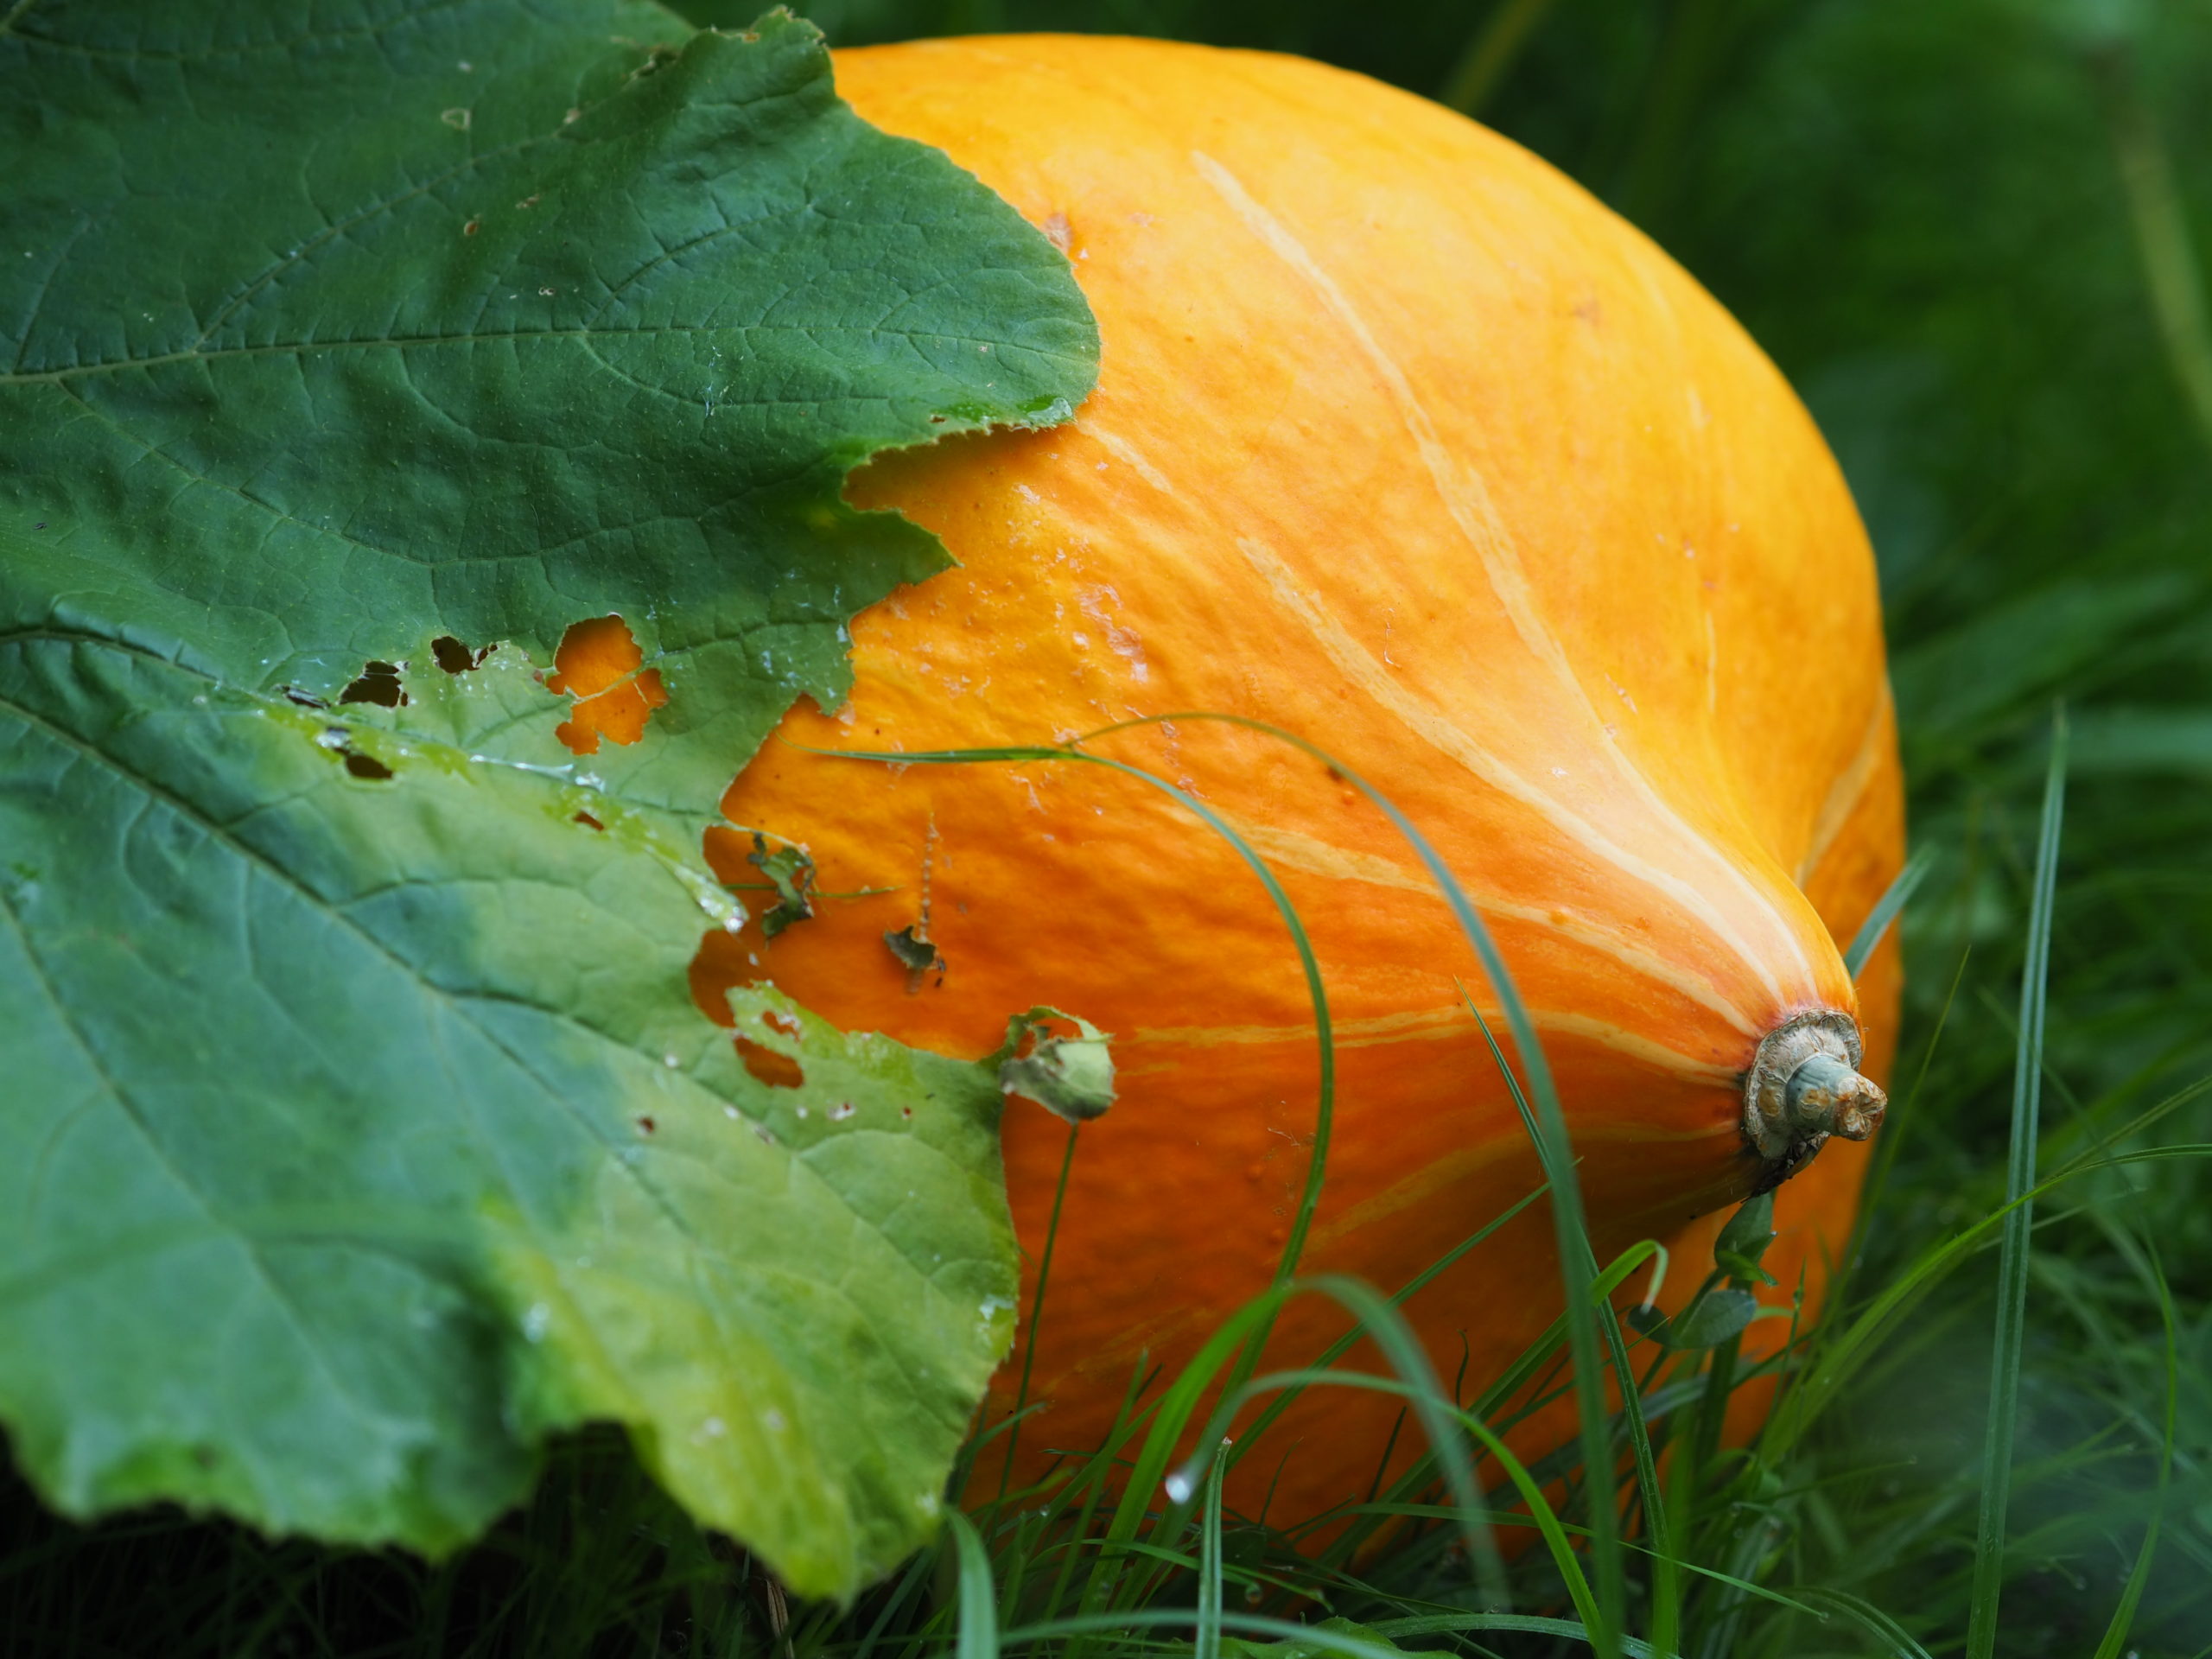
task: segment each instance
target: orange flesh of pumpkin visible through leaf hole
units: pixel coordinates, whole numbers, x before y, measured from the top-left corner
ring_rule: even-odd
[[[1071,426],[964,438],[878,458],[848,488],[855,506],[899,511],[940,535],[959,565],[855,619],[848,709],[795,708],[723,798],[728,821],[810,849],[823,888],[857,894],[778,933],[710,936],[693,970],[700,1005],[727,1023],[726,988],[766,979],[836,1024],[970,1058],[996,1046],[1010,1012],[1060,1007],[1114,1033],[1120,1103],[1081,1135],[1058,1232],[1014,1487],[1105,1437],[1139,1363],[1174,1370],[1274,1274],[1306,1178],[1316,1112],[1315,1022],[1281,919],[1233,850],[1134,779],[1078,763],[892,767],[807,753],[1046,744],[1139,715],[1215,709],[1283,725],[1339,753],[1423,826],[1497,936],[1560,1081],[1599,1261],[1649,1236],[1675,1253],[1662,1307],[1677,1310],[1699,1285],[1727,1211],[1776,1169],[1745,1138],[1745,1079],[1772,1039],[1817,1018],[1849,1034],[1866,1077],[1887,1077],[1901,982],[1894,931],[1853,987],[1839,954],[1902,862],[1902,791],[1872,554],[1840,473],[1791,390],[1734,321],[1643,237],[1532,156],[1436,105],[1344,73],[1286,58],[1156,42],[1035,35],[842,52],[838,89],[868,121],[949,152],[1064,247],[1101,322],[1101,383]],[[1354,789],[1257,734],[1180,721],[1096,746],[1198,794],[1268,860],[1310,931],[1332,1001],[1340,1070],[1328,1180],[1302,1265],[1397,1288],[1538,1185],[1537,1162],[1459,987],[1498,1025],[1498,1001],[1416,860]],[[1518,1357],[1560,1308],[1550,1221],[1536,1204],[1405,1305],[1439,1371],[1478,1389]],[[1421,1452],[1389,1396],[1320,1388],[1294,1404],[1230,1479],[1230,1504],[1287,1526],[1353,1498]],[[1765,1306],[1815,1318],[1854,1215],[1867,1147],[1837,1139],[1778,1191]],[[1009,1110],[1002,1137],[1029,1306],[1068,1130],[1042,1112]],[[1262,1369],[1306,1364],[1344,1325],[1340,1310],[1306,1298],[1279,1319]],[[883,939],[920,917],[950,968],[918,985]],[[1573,1437],[1573,1402],[1561,1397],[1510,1437],[1531,1459]],[[719,873],[743,883],[749,836],[709,836]],[[1791,1326],[1777,1317],[1745,1333],[1747,1363],[1773,1353]],[[996,1491],[1005,1433],[988,1447],[969,1491]],[[1018,1362],[995,1382],[987,1422],[1013,1408]],[[1731,1413],[1739,1438],[1764,1408],[1751,1388]]]
[[[602,738],[623,746],[638,742],[653,710],[667,703],[667,696],[658,670],[643,669],[643,654],[621,616],[609,615],[578,621],[567,630],[555,656],[555,672],[545,681],[549,689],[576,699],[569,718],[556,729],[556,736],[578,755],[597,753]]]

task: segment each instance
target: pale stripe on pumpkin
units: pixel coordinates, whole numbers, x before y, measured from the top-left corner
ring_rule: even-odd
[[[1513,541],[1481,479],[1448,449],[1402,366],[1389,355],[1341,289],[1300,241],[1217,161],[1195,149],[1191,158],[1201,175],[1255,234],[1300,275],[1351,334],[1391,396],[1450,518],[1476,552],[1491,585],[1525,647],[1550,671],[1584,714],[1593,734],[1605,728],[1556,638],[1545,623]],[[1770,919],[1782,944],[1808,981],[1813,971],[1794,927],[1744,872],[1677,813],[1612,740],[1602,739],[1592,743],[1659,820],[1679,834],[1688,848]],[[1720,911],[1688,883],[1640,861],[1604,853],[1618,868],[1665,891],[1704,921],[1751,966],[1777,1004],[1790,1001],[1765,962]],[[1569,825],[1582,823],[1544,795],[1523,784],[1516,793],[1595,850],[1599,843]]]
[[[1762,1034],[1753,1022],[1709,981],[1629,942],[1616,932],[1568,912],[1529,906],[1492,894],[1470,892],[1468,897],[1484,916],[1504,917],[1544,929],[1618,963],[1630,971],[1665,985],[1717,1014],[1750,1037]],[[1346,849],[1312,836],[1250,822],[1224,812],[1223,817],[1255,849],[1274,863],[1322,876],[1441,897],[1429,877],[1376,855]]]

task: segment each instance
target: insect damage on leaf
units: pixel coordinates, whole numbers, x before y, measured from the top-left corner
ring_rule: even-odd
[[[756,831],[753,836],[753,849],[745,859],[767,877],[778,895],[778,902],[760,916],[762,936],[772,940],[793,923],[810,918],[815,914],[812,896],[817,874],[813,861],[804,848],[791,842],[771,853],[765,836]]]
[[[401,664],[373,659],[365,664],[360,674],[341,690],[338,701],[342,703],[369,703],[387,708],[404,707],[410,700],[403,686]]]
[[[467,673],[480,668],[498,647],[493,645],[473,649],[452,635],[440,635],[430,643],[433,657],[439,668],[450,674]]]
[[[995,1054],[1001,1091],[1035,1101],[1071,1123],[1087,1122],[1104,1115],[1116,1099],[1109,1036],[1085,1019],[1041,1005],[1009,1019],[1006,1044]],[[1051,1029],[1053,1021],[1074,1026],[1077,1034],[1067,1037]]]
[[[644,668],[644,654],[625,620],[617,613],[580,620],[568,628],[556,652],[555,671],[546,680],[548,690],[575,698],[571,715],[556,734],[573,753],[586,755],[598,753],[602,737],[626,747],[638,743],[653,711],[667,704],[668,694],[658,670]],[[448,665],[442,652],[441,665]]]

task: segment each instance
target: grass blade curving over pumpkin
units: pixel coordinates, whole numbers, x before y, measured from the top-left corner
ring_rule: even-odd
[[[813,749],[796,745],[803,753],[898,766],[1075,761],[1115,771],[1162,792],[1228,843],[1260,880],[1287,928],[1299,957],[1309,1001],[1316,1020],[1319,1059],[1316,1124],[1305,1185],[1275,1270],[1277,1285],[1287,1282],[1296,1270],[1325,1181],[1335,1096],[1335,1039],[1319,963],[1299,914],[1266,861],[1237,830],[1198,798],[1145,769],[1071,747],[1019,746],[936,751],[889,752]]]
[[[1541,1197],[1548,1189],[1541,1185],[1445,1254],[1390,1296],[1391,1306],[1398,1306],[1418,1293],[1448,1268],[1485,1241]],[[1236,1447],[1231,1448],[1231,1463],[1248,1447],[1259,1440],[1265,1430],[1301,1391],[1302,1385],[1286,1386],[1247,1427]],[[1326,1371],[1357,1345],[1367,1333],[1364,1323],[1358,1324],[1332,1344],[1313,1363],[1312,1370]]]
[[[1679,1568],[1670,1543],[1668,1515],[1659,1481],[1638,1379],[1630,1363],[1618,1313],[1608,1298],[1599,1298],[1594,1306],[1622,1402],[1620,1415],[1628,1433],[1642,1514],[1650,1537],[1654,1567],[1651,1638],[1662,1650],[1672,1651],[1679,1617],[1681,1592]],[[1486,1019],[1461,986],[1463,1001],[1479,1028],[1533,1142],[1541,1152],[1545,1141],[1533,1111]],[[1609,1457],[1603,1478],[1585,1468],[1585,1478],[1593,1487],[1592,1503],[1599,1502],[1595,1491],[1609,1484],[1612,1465]],[[1663,1275],[1665,1255],[1659,1250],[1658,1270]],[[1647,1306],[1657,1294],[1656,1287],[1646,1299]]]
[[[1255,1368],[1284,1293],[1290,1285],[1325,1185],[1335,1093],[1335,1043],[1319,964],[1297,912],[1268,864],[1237,831],[1197,797],[1141,767],[1068,748],[1015,747],[964,750],[882,753],[857,750],[812,751],[837,758],[891,765],[952,765],[1076,760],[1120,772],[1162,792],[1229,843],[1258,878],[1283,921],[1298,953],[1316,1024],[1319,1069],[1315,1128],[1301,1198],[1279,1259],[1274,1295],[1259,1298],[1224,1326],[1185,1372],[1183,1381],[1195,1380],[1188,1400],[1171,1390],[1107,1530],[1107,1546],[1087,1583],[1083,1605],[1096,1610],[1112,1593],[1112,1551],[1135,1539],[1152,1488],[1165,1475],[1174,1438],[1195,1403],[1195,1390],[1211,1379],[1213,1367],[1203,1363],[1217,1349],[1224,1332],[1236,1332],[1235,1357],[1226,1387],[1233,1391]],[[1173,1501],[1179,1510],[1188,1492]]]
[[[1453,914],[1500,1000],[1528,1084],[1536,1128],[1535,1146],[1550,1192],[1586,1471],[1611,1468],[1602,1377],[1605,1367],[1588,1289],[1598,1271],[1589,1241],[1564,1113],[1535,1028],[1487,928],[1448,866],[1405,813],[1363,778],[1306,739],[1263,721],[1204,711],[1185,711],[1109,726],[1079,741],[1090,741],[1131,727],[1184,720],[1213,721],[1257,732],[1287,744],[1335,770],[1382,812],[1421,861]],[[1599,1654],[1610,1654],[1625,1611],[1625,1571],[1608,1480],[1592,1478],[1588,1483],[1590,1524],[1601,1623],[1592,1626]]]
[[[1460,1432],[1466,1416],[1443,1395],[1427,1353],[1392,1301],[1363,1281],[1339,1275],[1323,1275],[1294,1284],[1294,1291],[1331,1296],[1353,1314],[1363,1334],[1382,1350],[1398,1376],[1389,1389],[1403,1393],[1421,1421],[1460,1520],[1461,1533],[1481,1591],[1494,1606],[1509,1605],[1503,1571],[1474,1481],[1473,1466]],[[1168,1482],[1171,1497],[1189,1490],[1208,1446],[1217,1442],[1249,1401],[1281,1388],[1325,1385],[1363,1386],[1380,1380],[1313,1368],[1243,1382],[1224,1395],[1198,1435],[1199,1452]],[[1472,1431],[1488,1436],[1487,1426]]]
[[[1409,1332],[1401,1344],[1392,1344],[1394,1364],[1410,1363],[1417,1355],[1420,1370],[1411,1376],[1388,1377],[1354,1372],[1306,1370],[1265,1375],[1253,1379],[1235,1395],[1225,1397],[1209,1431],[1259,1394],[1286,1386],[1352,1388],[1400,1395],[1421,1416],[1442,1450],[1446,1482],[1457,1501],[1449,1510],[1473,1554],[1478,1541],[1488,1538],[1491,1512],[1472,1493],[1471,1465],[1459,1442],[1459,1430],[1473,1437],[1505,1474],[1540,1532],[1586,1627],[1596,1630],[1599,1612],[1568,1532],[1544,1493],[1542,1484],[1480,1417],[1452,1405],[1442,1395]],[[1380,1312],[1379,1296],[1359,1281],[1320,1280],[1304,1287]],[[1395,1319],[1381,1328],[1395,1336]]]
[[[1333,1085],[1332,1050],[1318,967],[1288,900],[1255,850],[1205,804],[1141,768],[1086,752],[1081,746],[1121,731],[1177,721],[1218,722],[1259,733],[1297,748],[1342,775],[1382,810],[1424,862],[1500,997],[1537,1106],[1529,1120],[1550,1193],[1566,1296],[1566,1318],[1586,1470],[1610,1468],[1598,1322],[1587,1296],[1597,1271],[1583,1216],[1562,1109],[1534,1026],[1488,931],[1449,868],[1402,811],[1353,770],[1303,738],[1263,721],[1206,711],[1183,711],[1118,722],[1087,734],[1065,747],[1023,746],[932,751],[821,750],[815,753],[892,765],[1083,761],[1115,769],[1167,792],[1226,839],[1262,879],[1296,937],[1323,1038],[1325,1084]],[[1610,1654],[1625,1609],[1625,1570],[1607,1481],[1589,1482],[1591,1533],[1599,1573],[1599,1616],[1592,1624],[1600,1654]],[[1293,1269],[1319,1201],[1326,1142],[1319,1129],[1307,1185],[1284,1251],[1278,1282]],[[1116,1533],[1133,1534],[1135,1514],[1125,1529],[1117,1522]]]

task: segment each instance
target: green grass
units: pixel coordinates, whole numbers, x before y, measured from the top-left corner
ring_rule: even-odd
[[[1517,0],[1367,10],[1299,0],[842,0],[813,8],[844,39],[1054,22],[1301,49],[1463,102],[1572,172],[1649,230],[1742,317],[1808,397],[1849,473],[1880,554],[1923,881],[1901,920],[1910,974],[1905,1041],[1863,1224],[1829,1319],[1793,1347],[1782,1405],[1751,1449],[1717,1452],[1718,1412],[1745,1377],[1732,1342],[1673,1357],[1588,1302],[1503,1378],[1436,1379],[1392,1330],[1391,1299],[1419,1287],[1281,1284],[1271,1295],[1337,1294],[1399,1352],[1392,1374],[1359,1384],[1334,1368],[1347,1347],[1262,1378],[1227,1338],[1185,1379],[1135,1376],[1122,1427],[1039,1493],[1004,1493],[849,1611],[790,1604],[740,1552],[698,1534],[606,1435],[564,1444],[531,1505],[449,1563],[329,1551],[157,1511],[82,1529],[46,1516],[17,1485],[0,1500],[0,1653],[34,1655],[753,1655],[772,1659],[988,1659],[995,1652],[1127,1659],[1158,1650],[1214,1659],[1255,1643],[1366,1659],[1391,1647],[1513,1656],[1662,1648],[1699,1659],[1814,1659],[1825,1655],[2186,1656],[2212,1651],[2212,432],[2202,253],[2212,233],[2212,16],[2201,9],[1972,0],[1903,6],[1759,0]],[[1211,1458],[1173,1470],[1174,1425],[1203,1422],[1230,1391],[1379,1385],[1406,1397],[1406,1434],[1436,1450],[1414,1474],[1349,1506],[1343,1535],[1313,1552],[1222,1505]],[[1558,1391],[1570,1350],[1637,1373],[1654,1456],[1624,1534],[1577,1478],[1577,1449],[1527,1473],[1570,1490],[1495,1586],[1485,1537],[1531,1524],[1510,1478],[1468,1503],[1474,1461],[1527,1387]],[[1568,1234],[1568,1264],[1607,1292],[1649,1273],[1647,1256],[1586,1262]],[[2070,727],[2063,841],[2054,832],[2050,729],[2062,696]],[[1540,1146],[1552,1110],[1520,1033],[1506,1031]],[[1605,1455],[1627,1466],[1637,1425],[1612,1421]],[[1249,1431],[1230,1455],[1269,1453]]]

